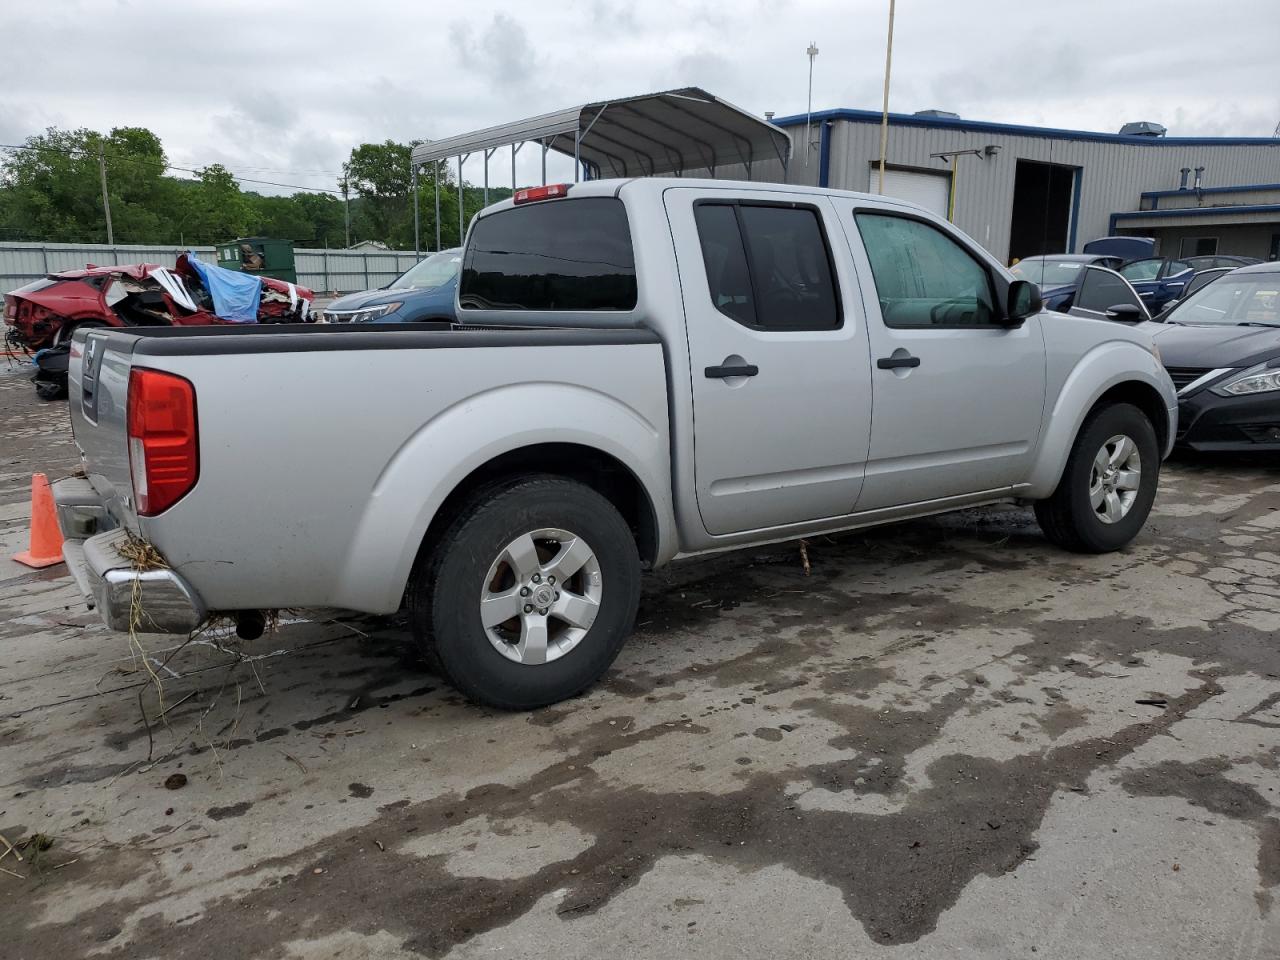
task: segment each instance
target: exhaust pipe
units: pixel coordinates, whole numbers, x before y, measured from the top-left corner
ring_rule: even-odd
[[[241,640],[252,641],[261,637],[264,632],[266,624],[266,612],[261,610],[246,610],[235,613],[236,633]]]

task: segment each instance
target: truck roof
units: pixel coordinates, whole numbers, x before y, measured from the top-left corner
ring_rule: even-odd
[[[835,196],[859,199],[924,213],[931,213],[927,208],[909,201],[883,195],[798,184],[787,184],[763,181],[743,181],[703,178],[661,177],[638,177],[594,180],[565,184],[571,197],[619,196],[625,191],[628,196],[635,194],[658,196],[670,188],[688,188],[733,191],[750,190],[792,194],[799,196]],[[483,208],[477,215],[481,217],[516,206],[514,196]]]

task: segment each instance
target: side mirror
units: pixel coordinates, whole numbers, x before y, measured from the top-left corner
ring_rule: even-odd
[[[1043,307],[1043,300],[1038,286],[1033,282],[1022,280],[1014,280],[1010,285],[1007,299],[1006,314],[1011,324],[1020,324],[1030,317],[1040,313]]]
[[[1130,323],[1137,323],[1146,319],[1143,309],[1138,305],[1130,303],[1120,303],[1107,308],[1105,315],[1107,319]]]

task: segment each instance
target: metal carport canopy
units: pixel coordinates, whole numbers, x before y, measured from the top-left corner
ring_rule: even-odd
[[[596,178],[646,176],[706,170],[714,177],[717,167],[742,164],[749,179],[753,162],[774,159],[787,166],[791,141],[783,130],[694,86],[633,97],[604,100],[415,146],[411,156],[416,166],[484,151],[486,162],[495,148],[534,142],[585,163]]]

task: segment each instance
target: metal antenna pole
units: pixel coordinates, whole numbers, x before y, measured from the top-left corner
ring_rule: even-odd
[[[459,156],[458,161],[458,190],[459,224],[459,245],[463,243],[465,229],[464,228],[464,221],[465,217],[464,208],[463,169],[464,156]]]
[[[107,241],[108,245],[114,245],[113,229],[108,194],[104,147],[100,146],[99,155],[99,160],[103,205],[106,225]]]
[[[884,194],[885,167],[886,159],[888,124],[888,111],[892,48],[895,7],[895,0],[890,0],[887,43],[886,48],[886,61],[883,100],[879,163],[879,193]]]
[[[815,44],[812,40],[806,51],[809,61],[808,98],[806,116],[805,151],[805,166],[809,165],[809,154],[811,150],[811,129],[810,125],[812,109],[812,85],[814,61],[819,52]]]
[[[414,229],[414,242],[415,260],[421,259],[420,248],[420,220],[418,186],[418,166],[411,158],[411,187],[413,195]]]
[[[351,243],[350,216],[348,181],[345,175],[342,182],[342,190],[344,202],[345,236],[345,246],[350,249]]]

